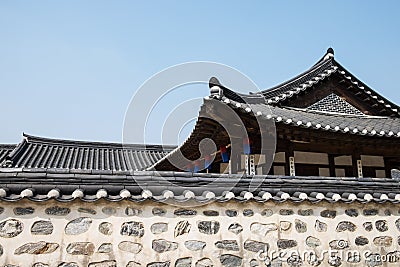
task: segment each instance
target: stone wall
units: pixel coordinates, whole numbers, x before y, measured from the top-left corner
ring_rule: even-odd
[[[287,202],[280,203],[269,201],[265,203],[231,201],[223,203],[214,202],[206,205],[194,207],[181,207],[157,203],[150,201],[139,203],[129,201],[115,202],[99,201],[91,203],[77,201],[65,203],[53,201],[40,203],[24,200],[13,203],[0,202],[0,266],[71,267],[105,267],[110,266],[145,267],[190,267],[223,266],[227,267],[248,266],[294,266],[396,266],[400,263],[387,263],[387,261],[399,260],[400,252],[400,217],[398,205],[389,203],[373,204],[319,202],[315,205],[305,201],[300,204]],[[291,253],[282,256],[282,261],[277,256],[278,251]],[[318,257],[306,257],[302,254],[315,252]],[[325,254],[321,261],[321,254],[331,248],[331,254]]]

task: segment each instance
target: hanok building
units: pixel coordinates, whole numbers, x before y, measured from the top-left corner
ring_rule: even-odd
[[[260,130],[256,117],[260,117],[258,120],[273,120],[276,124],[276,150],[273,165],[268,173],[273,175],[351,177],[391,177],[391,170],[400,167],[400,151],[396,148],[400,137],[400,108],[364,84],[334,60],[333,49],[329,49],[324,57],[307,71],[280,85],[256,94],[242,95],[222,86],[215,78],[209,83],[214,91],[209,99],[204,101],[196,127],[190,137],[180,149],[189,159],[195,160],[199,157],[198,146],[202,139],[211,137],[220,146],[231,146],[231,137],[220,124],[213,99],[227,105],[236,111],[244,122],[256,156],[261,156]],[[174,155],[170,155],[154,166],[160,170],[175,170],[167,160]],[[239,164],[230,173],[249,172],[246,164],[240,164],[243,160],[239,160]],[[257,174],[268,174],[265,169],[255,167]],[[205,114],[215,115],[215,119],[200,118]],[[221,169],[217,166],[212,171],[227,170],[224,165]],[[264,159],[260,165],[266,164]],[[223,164],[220,156],[219,161]]]
[[[400,259],[400,194],[397,176],[400,163],[400,153],[397,148],[400,132],[399,108],[360,81],[334,60],[333,50],[329,49],[322,59],[307,71],[285,83],[261,92],[244,95],[225,87],[215,78],[210,79],[210,96],[204,100],[196,126],[187,141],[177,148],[154,145],[131,145],[59,140],[24,135],[22,142],[16,145],[0,145],[0,264],[4,266],[74,266],[104,267],[109,266],[145,267],[264,266],[397,266]],[[217,149],[208,153],[200,153],[201,141],[208,138],[212,139]]]

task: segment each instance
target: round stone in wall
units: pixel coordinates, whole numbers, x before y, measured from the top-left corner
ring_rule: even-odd
[[[282,249],[286,249],[295,247],[297,246],[297,242],[296,240],[284,239],[279,239],[277,242],[277,244],[278,248]]]
[[[317,238],[312,236],[308,236],[310,237],[307,237],[306,242],[307,245],[312,248],[315,248],[321,245],[321,243],[320,239]]]
[[[140,252],[142,250],[143,246],[141,244],[133,242],[127,241],[123,241],[118,244],[118,248],[123,251],[132,253],[136,254]]]
[[[236,217],[238,214],[237,210],[236,210],[229,209],[225,211],[225,214],[229,217]]]
[[[222,240],[215,242],[215,246],[220,249],[232,251],[239,251],[239,246],[236,240]]]
[[[295,228],[298,233],[305,233],[307,230],[307,224],[304,222],[300,220],[296,219],[295,222]]]
[[[150,229],[153,234],[160,234],[164,232],[167,232],[168,230],[168,224],[166,223],[156,223],[152,224]]]
[[[125,266],[128,267],[141,267],[142,266],[139,262],[133,261],[129,261],[127,265]]]
[[[250,217],[254,215],[254,211],[250,209],[244,209],[243,211],[243,215],[246,217]]]
[[[207,258],[203,258],[199,260],[198,260],[195,265],[195,267],[213,267],[214,265],[211,259]]]
[[[34,213],[35,209],[32,207],[17,207],[13,209],[15,215],[29,215]]]
[[[326,232],[327,230],[327,224],[318,220],[316,220],[315,226],[315,230],[318,232]]]
[[[347,209],[345,210],[345,214],[351,217],[356,217],[360,214],[359,213],[357,209],[350,208],[352,209]]]
[[[389,247],[392,245],[393,238],[390,236],[379,236],[374,238],[373,242],[376,246],[380,246]]]
[[[36,262],[38,263],[35,263],[31,266],[34,267],[49,267],[49,265],[41,262]]]
[[[156,216],[164,216],[166,214],[166,210],[161,208],[155,207],[157,208],[153,208],[152,210],[152,214]]]
[[[127,207],[125,210],[125,214],[128,216],[138,216],[138,215],[142,214],[142,210],[140,209],[131,207]]]
[[[0,243],[0,256],[2,256],[4,251],[2,246]]]
[[[152,249],[157,252],[160,253],[166,252],[169,251],[173,251],[177,249],[178,247],[178,243],[170,241],[163,239],[157,239],[152,241]]]
[[[298,215],[305,216],[312,216],[313,214],[313,209],[299,209],[298,211]]]
[[[107,222],[104,222],[100,223],[98,228],[99,232],[105,235],[111,235],[113,233],[113,229],[111,228],[113,228],[112,223]]]
[[[192,263],[192,257],[186,257],[184,258],[180,258],[175,261],[175,267],[191,267]]]
[[[291,209],[281,209],[280,211],[279,209],[279,214],[285,216],[289,215],[293,215],[294,213],[295,212]]]
[[[242,261],[244,260],[240,257],[235,255],[229,254],[222,254],[219,258],[220,261],[223,266],[230,267],[237,267],[242,266]]]
[[[202,212],[204,213],[203,214],[206,216],[219,216],[219,212],[214,210],[206,210]]]
[[[122,224],[120,234],[123,235],[141,237],[143,237],[144,233],[144,226],[142,222],[130,221],[132,222],[126,222]]]
[[[60,263],[57,267],[79,267],[79,265],[75,262],[64,262]]]
[[[64,216],[70,213],[71,210],[68,208],[66,207],[54,206],[45,209],[45,213],[48,215],[63,216]]]
[[[339,222],[336,229],[337,232],[346,232],[344,231],[354,232],[356,229],[357,228],[355,224],[349,221],[341,221],[343,222]]]
[[[334,210],[324,210],[320,212],[320,216],[326,218],[330,218],[332,219],[336,217],[337,212]]]
[[[182,209],[178,209],[174,211],[174,215],[184,217],[189,217],[197,215],[197,211],[192,209],[188,209],[180,208]]]
[[[364,222],[363,225],[364,229],[369,232],[373,230],[373,226],[372,222]]]
[[[261,216],[269,217],[273,215],[273,211],[270,209],[264,209],[263,211],[262,209]]]
[[[31,228],[31,234],[34,235],[48,235],[52,234],[53,230],[53,225],[50,221],[46,221],[43,220],[39,221],[34,222]]]
[[[88,267],[117,267],[117,264],[115,260],[106,260],[98,262],[93,262],[89,263]]]
[[[112,215],[116,214],[116,209],[112,207],[103,207],[102,210],[103,213],[107,215]]]
[[[110,253],[114,250],[113,249],[112,243],[105,243],[101,244],[97,251],[99,253]]]
[[[378,209],[364,209],[363,211],[363,215],[366,216],[374,216],[379,214],[379,213]]]
[[[92,223],[92,219],[87,217],[81,217],[71,221],[66,225],[65,230],[65,234],[70,235],[78,235],[83,233],[87,231],[90,227]]]
[[[340,257],[338,255],[334,255],[330,257],[328,257],[328,263],[329,265],[334,267],[338,267],[342,265],[342,261]]]
[[[237,234],[241,233],[243,231],[243,227],[238,223],[234,223],[232,224],[228,227],[228,231],[233,232],[231,233]]]
[[[288,266],[293,267],[299,267],[303,265],[303,262],[300,256],[298,255],[291,255],[291,256],[287,258],[287,262]]]
[[[348,263],[357,263],[361,262],[361,255],[356,253],[357,254],[351,253],[350,252],[346,258],[348,259],[346,259]]]
[[[378,231],[383,232],[388,231],[388,224],[386,220],[379,220],[375,222],[375,226]]]
[[[91,255],[94,253],[95,247],[93,243],[89,242],[75,242],[68,244],[68,245],[66,249],[67,253],[71,254],[72,255]]]
[[[9,219],[0,223],[0,237],[7,238],[11,238],[16,236],[20,234],[23,230],[23,224],[21,221],[14,219]]]
[[[207,234],[212,235],[210,234],[215,234],[219,231],[220,225],[218,221],[199,221],[197,225],[200,233]]]
[[[269,244],[267,243],[262,242],[253,240],[246,240],[244,243],[244,249],[252,252],[256,252],[256,253],[260,251],[267,252],[269,248]]]
[[[15,255],[26,254],[35,254],[33,255],[42,254],[46,254],[54,252],[59,246],[57,243],[48,243],[44,241],[39,241],[41,242],[31,243],[27,243],[17,248],[14,253]]]
[[[384,211],[384,215],[387,216],[391,216],[392,215],[392,211],[389,209],[385,209]]]
[[[206,246],[206,242],[201,241],[197,240],[188,240],[184,242],[185,247],[190,250],[192,251],[196,251],[201,250]]]
[[[191,224],[188,221],[184,220],[186,221],[181,221],[176,224],[174,231],[174,237],[177,237],[184,234],[189,233],[189,232],[191,228]]]
[[[345,240],[340,239],[342,240],[333,240],[329,242],[330,249],[331,248],[336,250],[340,250],[345,249],[349,247],[349,242]]]
[[[170,265],[170,261],[166,261],[162,262],[152,262],[146,265],[148,266],[145,267],[169,267]]]
[[[94,215],[97,213],[94,209],[81,207],[76,210],[80,213],[85,213],[89,214]]]
[[[355,240],[355,244],[358,246],[363,246],[368,244],[369,242],[368,238],[361,236],[357,236]]]

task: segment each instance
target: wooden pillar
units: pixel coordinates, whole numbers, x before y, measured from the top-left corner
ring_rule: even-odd
[[[292,143],[289,142],[285,150],[285,175],[290,176],[291,174],[291,165],[290,167],[291,162],[291,158],[295,159],[294,158],[294,151]],[[293,166],[294,168],[294,165]]]
[[[243,150],[241,148],[242,146],[242,140],[237,138],[232,138],[231,151],[231,157],[229,163],[230,174],[237,174],[241,166],[241,153],[239,153]]]
[[[361,178],[363,176],[362,173],[362,165],[360,152],[356,151],[358,152],[353,152],[352,157],[352,158],[353,176]],[[358,169],[361,167],[361,170]]]
[[[385,173],[386,178],[391,178],[391,170],[392,168],[391,163],[389,158],[384,157],[384,161]]]
[[[328,160],[329,168],[329,172],[331,177],[335,177],[336,176],[335,167],[335,155],[329,154],[328,155]]]

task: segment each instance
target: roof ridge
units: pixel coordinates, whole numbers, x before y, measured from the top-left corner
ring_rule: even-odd
[[[1,144],[0,142],[0,148],[8,148],[13,149],[19,144]]]
[[[377,102],[383,105],[385,105],[385,102],[394,107],[396,110],[397,108],[397,113],[400,114],[400,106],[396,104],[384,97],[379,93],[375,90],[373,89],[364,82],[362,81],[349,71],[345,68],[339,63],[335,60],[334,61],[336,65],[339,69],[339,73],[343,75],[346,75],[344,74],[350,75],[355,81],[356,79],[356,83],[352,82],[355,84],[361,89],[365,89],[360,87],[366,86],[371,93],[371,97],[373,93],[381,98],[380,100],[376,99]],[[384,101],[384,103],[380,103],[379,101],[381,100]],[[391,108],[392,110],[394,109],[392,108]],[[345,73],[340,73],[343,72]],[[360,84],[361,82],[361,86]]]
[[[267,89],[261,91],[262,94],[267,93],[269,93],[281,88],[282,87],[295,81],[298,80],[323,66],[328,65],[331,63],[332,65],[336,65],[333,63],[338,63],[332,58],[331,57],[326,59],[326,55],[324,55],[324,57],[317,62],[308,69],[299,74],[294,77],[279,84]]]
[[[159,148],[173,149],[177,146],[173,145],[153,144],[134,144],[128,143],[130,144],[112,142],[90,141],[75,140],[69,139],[61,139],[42,137],[35,136],[24,133],[23,134],[24,139],[29,143],[40,143],[58,145],[56,144],[63,145],[72,146],[103,147],[108,147],[117,148],[121,147],[134,148],[144,149],[145,150]]]

